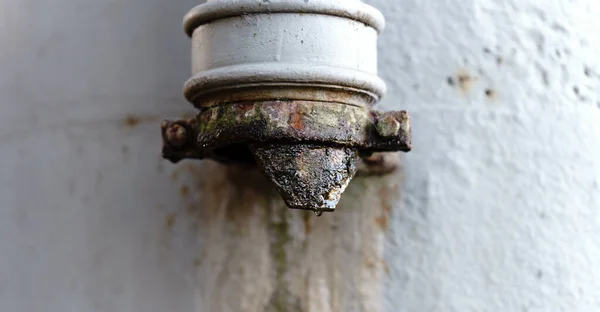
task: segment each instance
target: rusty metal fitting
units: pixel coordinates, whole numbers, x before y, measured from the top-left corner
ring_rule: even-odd
[[[179,124],[172,124],[174,125],[167,126],[164,131],[165,131],[165,139],[167,143],[171,146],[175,148],[183,148],[188,142],[188,136],[187,131],[185,127]]]
[[[400,133],[401,127],[401,122],[396,117],[394,113],[389,113],[377,119],[376,127],[378,134],[384,137],[392,137],[396,136]]]
[[[360,167],[379,175],[393,171],[398,164],[388,165],[380,152],[411,151],[410,119],[408,112],[380,112],[370,109],[385,93],[385,83],[377,76],[376,47],[377,35],[383,29],[384,21],[379,11],[359,1],[316,0],[306,1],[258,1],[252,0],[222,1],[210,0],[186,14],[184,28],[193,41],[192,64],[193,75],[184,86],[184,95],[201,112],[194,118],[178,121],[167,121],[162,124],[163,157],[174,162],[184,159],[211,159],[226,163],[244,163],[257,166],[273,183],[290,208],[313,210],[318,213],[333,211],[346,187]]]

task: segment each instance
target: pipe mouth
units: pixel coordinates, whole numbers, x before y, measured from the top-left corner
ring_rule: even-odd
[[[353,149],[301,144],[297,145],[268,145],[252,145],[250,149],[255,158],[259,169],[273,184],[284,200],[287,206],[293,209],[311,210],[318,213],[334,211],[348,185],[357,172],[358,152]]]
[[[383,14],[375,8],[360,1],[340,0],[300,0],[292,1],[270,0],[225,0],[221,1],[212,1],[196,6],[185,15],[183,24],[185,32],[191,37],[195,29],[204,24],[220,19],[252,14],[300,13],[303,14],[314,14],[334,16],[354,20],[363,23],[375,29],[379,33],[384,29],[385,21]]]

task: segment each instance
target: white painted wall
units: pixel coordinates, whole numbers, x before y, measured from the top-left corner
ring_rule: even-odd
[[[126,1],[28,1],[0,0],[0,202],[0,310],[36,312],[89,311],[256,311],[267,310],[308,311],[555,311],[594,312],[600,310],[600,129],[600,75],[599,4],[594,1],[527,0],[367,1],[385,12],[388,24],[380,40],[380,73],[389,86],[383,107],[412,111],[415,150],[404,157],[404,174],[380,180],[359,179],[352,184],[337,213],[317,219],[284,209],[271,190],[263,191],[261,178],[209,164],[170,165],[160,160],[159,119],[180,116],[189,110],[180,91],[190,72],[189,40],[181,29],[181,18],[197,1],[130,0]]]
[[[181,18],[197,0],[175,1],[86,1],[72,0],[38,1],[0,0],[0,311],[12,312],[193,311],[193,249],[195,236],[184,228],[166,226],[169,214],[177,210],[179,194],[168,177],[170,168],[160,158],[159,117],[180,115],[187,107],[181,94],[182,84],[189,75],[189,43],[181,28]]]
[[[600,36],[600,1],[524,0],[506,0],[398,1],[374,0],[369,2],[382,10],[387,17],[387,28],[380,39],[380,72],[388,84],[389,96],[383,101],[386,108],[405,107],[412,113],[415,150],[405,157],[406,184],[402,192],[404,200],[395,207],[391,231],[384,251],[392,269],[386,285],[386,311],[545,311],[600,312],[600,109]],[[448,85],[448,76],[454,81],[454,86]]]

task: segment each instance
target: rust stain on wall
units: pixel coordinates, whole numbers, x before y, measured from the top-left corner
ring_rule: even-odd
[[[381,207],[383,208],[383,212],[385,215],[389,215],[392,213],[393,207],[393,200],[398,198],[399,197],[398,190],[394,187],[382,187],[379,191],[379,195]]]
[[[464,68],[460,68],[454,75],[447,78],[447,84],[452,87],[457,86],[461,94],[464,95],[468,94],[473,88],[479,77],[472,75],[468,69]]]
[[[381,229],[386,230],[389,228],[389,220],[388,216],[379,216],[381,217],[376,217],[375,220],[377,224]]]
[[[134,127],[138,125],[141,121],[139,117],[133,116],[127,116],[124,121],[124,124],[129,127]]]
[[[304,224],[304,230],[305,234],[310,234],[312,226],[311,222],[312,222],[313,215],[310,215],[312,214],[308,212],[304,212],[303,218]]]
[[[472,89],[478,78],[472,75],[469,71],[469,70],[463,68],[458,70],[456,76],[457,76],[458,86],[460,89],[464,94],[469,93]]]
[[[131,128],[135,128],[136,127],[142,123],[151,122],[156,122],[159,120],[158,117],[154,116],[144,116],[128,115],[123,118],[122,123],[125,127]]]
[[[165,226],[168,230],[172,230],[175,225],[176,221],[176,215],[173,213],[171,213],[166,216],[165,216],[164,220]]]
[[[186,185],[184,185],[180,187],[180,193],[183,198],[185,198],[189,197],[189,193],[190,191],[188,186]]]
[[[389,229],[394,205],[400,202],[401,198],[401,185],[403,182],[404,176],[401,166],[396,174],[398,181],[385,183],[382,185],[378,192],[381,210],[381,215],[376,217],[375,220],[376,224],[383,230]]]

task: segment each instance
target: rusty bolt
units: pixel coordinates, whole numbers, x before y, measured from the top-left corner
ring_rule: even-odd
[[[178,124],[174,124],[170,126],[165,130],[166,138],[168,144],[175,148],[181,148],[185,146],[188,142],[188,137],[187,130],[182,126]]]
[[[380,136],[385,137],[391,137],[399,135],[401,125],[399,121],[391,114],[387,114],[378,120],[376,126],[377,131]]]

